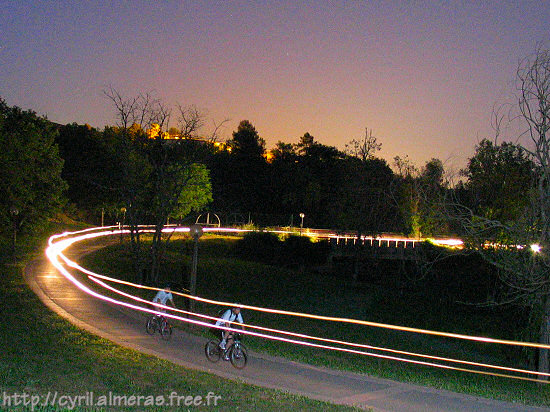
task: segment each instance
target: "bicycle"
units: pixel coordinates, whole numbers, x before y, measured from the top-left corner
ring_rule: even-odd
[[[172,327],[165,317],[159,314],[155,314],[147,320],[146,327],[146,331],[149,335],[153,335],[158,330],[163,340],[170,340],[172,333]]]
[[[224,360],[229,360],[234,367],[238,369],[242,369],[246,366],[248,357],[246,347],[241,342],[241,334],[237,333],[233,335],[233,345],[228,349],[223,349],[219,347],[221,339],[213,339],[206,343],[205,348],[205,354],[208,360],[215,363],[219,361],[222,356]]]

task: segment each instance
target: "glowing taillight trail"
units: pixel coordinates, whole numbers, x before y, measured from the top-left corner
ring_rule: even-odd
[[[332,317],[295,312],[247,305],[239,305],[244,309],[259,311],[267,313],[294,316],[327,321],[339,322],[402,331],[423,334],[487,343],[503,344],[508,345],[536,348],[550,349],[550,345],[546,344],[498,339],[460,334],[407,327],[353,319],[337,317]],[[92,272],[80,266],[76,263],[62,256],[68,265],[84,273],[115,282],[141,288],[158,291],[160,289],[111,278]],[[171,293],[187,298],[206,303],[222,306],[234,306],[233,302],[218,301],[173,291]]]
[[[71,245],[79,241],[110,235],[121,234],[119,230],[94,231],[98,229],[88,229],[80,232],[69,232],[51,237],[46,254],[54,266],[70,281],[86,293],[99,299],[146,313],[158,313],[153,309],[146,308],[108,297],[94,291],[79,281],[67,271],[59,261],[59,257],[64,260],[67,265],[87,274],[91,280],[105,288],[126,297],[142,303],[150,304],[150,302],[136,296],[123,292],[104,283],[99,278],[109,281],[145,289],[156,290],[160,289],[135,284],[107,277],[90,271],[81,267],[77,264],[64,256],[62,252]],[[343,318],[328,317],[243,305],[239,305],[243,308],[271,313],[330,321],[335,321],[404,331],[421,333],[484,342],[521,346],[550,348],[550,345],[502,340],[418,329]],[[550,374],[506,367],[420,354],[318,337],[251,325],[245,325],[249,328],[282,335],[365,349],[390,352],[395,354],[420,357],[433,360],[449,362],[510,372],[544,376],[550,376]],[[268,339],[300,345],[392,360],[446,369],[532,381],[542,382],[538,379],[463,368],[440,364],[366,352],[353,349],[338,347],[286,338],[249,331],[234,330],[238,332]],[[230,328],[216,326],[206,322],[185,318],[169,313],[163,313],[169,318],[211,328],[235,330]],[[215,301],[181,293],[173,292],[184,297],[212,304],[234,307],[235,303]],[[177,309],[176,312],[215,321],[217,318]],[[168,228],[169,231],[188,232],[189,228]],[[229,231],[225,229],[209,228],[209,231]],[[53,242],[58,239],[73,235],[77,236]],[[173,311],[171,307],[157,305]]]
[[[440,361],[497,370],[527,374],[535,374],[550,377],[550,373],[539,372],[535,372],[527,370],[467,361],[403,351],[344,341],[319,337],[287,331],[274,329],[250,324],[244,324],[245,328],[250,328],[266,332],[279,334],[304,339],[314,340],[322,342],[365,349],[394,353],[400,355],[411,356]],[[89,278],[101,286],[118,294],[145,304],[151,304],[151,302],[136,296],[121,291],[97,279],[96,275],[89,275]],[[212,321],[217,321],[219,318],[198,313],[191,312],[163,305],[156,304],[158,306],[171,311]],[[102,275],[101,277],[111,281],[118,281],[115,279],[110,279]],[[361,352],[367,356],[368,352]],[[130,282],[122,282],[126,285]],[[338,348],[330,347],[333,350]],[[307,342],[302,342],[302,344],[307,344]],[[223,330],[228,328],[219,328]],[[181,317],[176,319],[182,320]]]

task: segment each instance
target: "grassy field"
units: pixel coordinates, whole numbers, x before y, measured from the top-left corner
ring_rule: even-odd
[[[507,338],[513,323],[500,314],[456,307],[439,308],[435,317],[434,307],[415,301],[416,296],[399,296],[382,286],[348,284],[337,277],[295,271],[236,259],[232,254],[231,239],[208,237],[201,241],[197,293],[201,296],[218,300],[293,311],[390,323],[413,327],[428,328],[458,333],[472,333],[499,338]],[[409,382],[497,399],[536,405],[550,406],[550,388],[545,385],[492,376],[445,370],[364,356],[303,347],[256,338],[247,338],[246,343],[251,349],[323,366],[365,373],[381,377]],[[296,331],[307,334],[402,350],[515,367],[526,368],[519,353],[501,347],[362,326],[351,325],[245,311],[245,322],[280,329]],[[125,248],[116,245],[87,256],[85,266],[93,270],[133,281],[131,259]],[[190,265],[189,244],[182,241],[174,241],[168,249],[163,274],[165,281],[179,281]],[[220,308],[199,304],[197,309],[214,316]],[[144,297],[151,299],[153,294],[144,293]],[[179,300],[178,306],[183,307],[185,302]]]
[[[166,361],[118,346],[79,329],[48,310],[30,290],[23,281],[21,273],[26,261],[42,253],[45,243],[43,239],[24,239],[25,247],[19,250],[17,264],[7,263],[1,264],[0,294],[0,410],[31,410],[29,405],[16,407],[7,403],[7,396],[15,403],[14,394],[40,396],[42,403],[48,394],[83,396],[93,391],[97,402],[99,396],[106,396],[110,392],[116,395],[141,396],[141,402],[157,402],[151,397],[162,396],[167,403],[172,392],[182,396],[203,396],[203,406],[183,408],[194,410],[222,410],[263,411],[298,410],[355,410],[284,393],[226,380],[210,374],[189,370]],[[1,262],[12,262],[7,242],[0,245]],[[210,406],[206,405],[206,395],[211,392],[219,397],[215,409],[212,397]],[[50,411],[67,408],[37,407],[33,410]],[[151,410],[183,409],[159,406],[146,409]],[[82,407],[74,410],[92,410]],[[143,410],[143,406],[133,409]]]

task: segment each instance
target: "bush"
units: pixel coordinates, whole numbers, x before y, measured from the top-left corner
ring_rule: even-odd
[[[326,263],[330,248],[329,242],[320,242],[314,243],[308,237],[290,236],[283,244],[283,250],[284,264],[291,267],[300,266],[318,266]]]
[[[236,244],[236,255],[241,259],[257,261],[263,263],[280,265],[288,267],[318,266],[325,263],[329,254],[330,246],[327,242],[312,242],[309,237],[291,236],[284,241],[280,241],[278,237],[271,233],[261,233],[255,232],[247,235]]]
[[[246,235],[236,243],[236,247],[235,251],[237,256],[242,259],[256,261],[271,264],[275,264],[280,261],[281,247],[281,243],[282,243],[276,235],[272,233],[253,232]]]

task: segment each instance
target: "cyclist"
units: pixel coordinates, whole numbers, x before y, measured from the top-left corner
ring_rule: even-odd
[[[172,307],[176,308],[171,291],[171,286],[167,285],[163,290],[159,290],[153,299],[153,304],[157,303],[166,306],[169,302]],[[164,313],[167,311],[160,306],[154,305],[156,310],[159,312]]]
[[[230,327],[233,322],[241,324],[241,329],[245,329],[242,325],[244,322],[242,316],[240,312],[241,308],[237,306],[226,310],[220,319],[216,322],[216,326],[226,326]],[[230,348],[233,344],[233,332],[228,330],[222,330],[222,339],[220,343],[220,348],[224,350],[227,349],[226,354]]]

